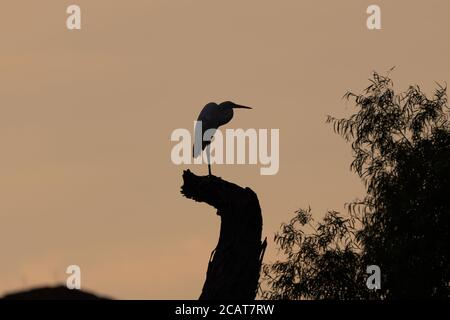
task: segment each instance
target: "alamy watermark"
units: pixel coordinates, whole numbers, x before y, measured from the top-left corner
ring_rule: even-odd
[[[66,283],[66,287],[71,290],[75,289],[80,290],[81,288],[81,268],[77,265],[69,265],[66,270],[66,274],[70,275],[67,278]]]
[[[366,273],[371,275],[367,278],[366,284],[367,288],[371,290],[377,290],[381,289],[381,271],[379,266],[377,265],[368,265],[366,269]]]
[[[260,165],[260,175],[274,175],[278,173],[279,169],[279,129],[226,129],[224,134],[220,129],[211,129],[205,130],[202,137],[200,133],[204,131],[198,128],[202,125],[201,121],[194,121],[194,130],[199,136],[192,138],[191,132],[184,128],[179,128],[172,131],[171,138],[171,142],[179,142],[172,148],[171,155],[171,159],[173,163],[177,165],[186,164],[242,164]],[[210,146],[203,151],[199,157],[193,158],[193,148],[201,148],[203,141],[211,142]]]

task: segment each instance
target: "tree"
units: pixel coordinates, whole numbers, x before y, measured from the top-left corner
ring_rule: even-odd
[[[204,202],[217,209],[217,214],[221,220],[220,234],[218,244],[211,254],[208,265],[205,282],[199,300],[236,299],[254,299],[257,293],[258,284],[262,261],[267,244],[266,239],[261,242],[262,225],[263,221],[258,196],[249,188],[244,188],[215,176],[198,176],[186,169],[183,173],[183,184],[180,192],[186,197],[198,202]]]
[[[361,264],[360,248],[355,236],[355,220],[351,218],[345,219],[337,212],[331,211],[326,214],[322,223],[314,223],[310,208],[296,211],[295,215],[288,224],[282,224],[281,231],[275,234],[275,242],[287,259],[263,266],[263,274],[269,289],[262,292],[262,298],[267,299],[349,299],[366,297],[368,294],[362,269],[357,267]]]
[[[323,283],[313,291],[306,289],[297,294],[279,294],[291,279],[281,269],[277,269],[277,263],[264,266],[265,275],[269,278],[270,289],[265,296],[274,298],[324,297],[320,294],[327,286],[335,291],[328,296],[340,298],[359,298],[363,297],[394,298],[419,297],[448,298],[450,294],[450,136],[449,109],[447,105],[446,88],[438,84],[433,97],[427,97],[418,86],[410,86],[405,93],[395,94],[392,80],[388,77],[374,73],[369,87],[361,94],[347,93],[344,97],[355,102],[357,111],[348,118],[338,119],[329,116],[327,122],[332,123],[335,131],[351,144],[354,158],[351,167],[365,183],[367,194],[364,199],[348,204],[350,219],[360,221],[360,227],[346,231],[354,236],[353,242],[361,246],[357,256],[357,270],[347,270],[330,258],[326,250],[320,251],[319,244],[314,244],[314,248],[320,255],[314,259],[326,259],[330,264],[324,263],[325,272],[346,273],[360,276],[368,265],[376,264],[381,268],[382,282],[381,289],[374,293],[346,292],[342,294],[337,289],[339,282]],[[294,249],[285,246],[288,261],[295,263],[289,253]],[[360,278],[354,285],[359,287]],[[300,275],[306,277],[308,273]]]

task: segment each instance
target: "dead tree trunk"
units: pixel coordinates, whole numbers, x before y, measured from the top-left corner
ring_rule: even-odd
[[[197,176],[189,170],[183,172],[184,183],[181,189],[182,195],[199,202],[204,202],[217,209],[217,213],[221,218],[221,224],[219,240],[215,250],[211,253],[205,282],[199,300],[216,299],[254,299],[257,291],[261,265],[266,246],[266,240],[261,244],[262,222],[261,210],[257,196],[250,188],[244,188],[214,176]]]

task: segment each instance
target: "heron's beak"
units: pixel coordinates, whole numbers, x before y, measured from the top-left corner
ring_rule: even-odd
[[[242,108],[247,109],[251,109],[253,108],[245,106],[234,104],[233,108]]]

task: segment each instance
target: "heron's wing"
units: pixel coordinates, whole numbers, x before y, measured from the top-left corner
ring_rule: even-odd
[[[198,157],[205,148],[205,147],[211,143],[211,141],[205,140],[207,141],[203,141],[204,134],[207,130],[211,129],[215,129],[211,136],[211,139],[214,133],[216,128],[217,128],[217,125],[207,121],[202,121],[201,124],[198,120],[196,123],[195,130],[195,134],[193,150],[193,154],[194,158]],[[197,148],[197,143],[199,144]]]
[[[194,140],[195,140],[193,148],[193,154],[194,158],[199,156],[203,150],[211,141],[203,141],[204,132],[210,129],[217,129],[218,125],[217,120],[217,115],[218,111],[217,105],[213,104],[207,104],[202,110],[199,115],[196,123],[194,132],[195,134]]]

